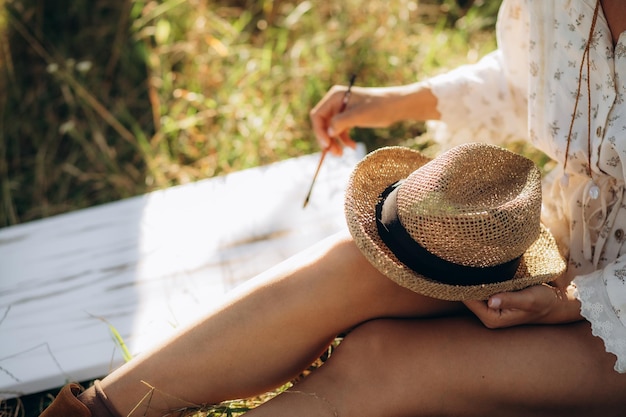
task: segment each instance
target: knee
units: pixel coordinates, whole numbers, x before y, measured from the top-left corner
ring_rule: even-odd
[[[385,319],[381,318],[365,322],[356,327],[346,335],[341,345],[345,351],[352,356],[358,356],[360,360],[365,360],[378,357],[385,354],[386,348],[388,345],[388,336],[387,334],[389,326],[395,319]]]
[[[327,256],[335,259],[345,265],[350,265],[356,259],[360,264],[360,261],[365,259],[360,251],[357,247],[351,235],[346,230],[345,232],[341,232],[334,235],[330,238],[330,244],[327,252]]]
[[[388,332],[389,319],[378,319],[361,324],[349,333],[345,337],[331,357],[332,367],[345,378],[347,377],[354,381],[385,381],[390,378],[389,374],[392,368],[390,363],[393,359],[390,354]]]
[[[318,276],[325,276],[332,280],[336,280],[340,279],[350,289],[350,293],[355,294],[359,291],[366,289],[374,282],[378,283],[377,279],[372,281],[371,276],[374,275],[378,278],[380,274],[369,262],[358,248],[350,235],[341,233],[331,237],[314,265]]]

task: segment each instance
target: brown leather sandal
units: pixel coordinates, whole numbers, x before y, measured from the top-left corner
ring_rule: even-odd
[[[44,410],[40,417],[91,417],[92,415],[88,407],[76,397],[83,391],[79,384],[71,383],[64,386],[54,400],[51,405]]]

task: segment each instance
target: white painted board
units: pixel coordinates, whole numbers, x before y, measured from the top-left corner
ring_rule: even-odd
[[[301,207],[320,156],[313,154],[112,203],[11,227],[0,229],[0,399],[33,393],[58,387],[69,381],[82,381],[103,376],[123,362],[123,356],[111,333],[107,322],[118,331],[133,354],[137,354],[166,337],[179,325],[191,320],[217,303],[226,291],[322,239],[345,228],[342,199],[346,183],[353,166],[366,152],[361,145],[355,152],[348,150],[342,158],[326,157],[307,209]]]

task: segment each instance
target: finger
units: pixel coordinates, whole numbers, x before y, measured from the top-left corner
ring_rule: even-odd
[[[506,328],[519,325],[524,324],[528,322],[528,315],[526,312],[519,310],[510,310],[492,310],[493,312],[490,318],[489,323],[485,325],[492,329]]]
[[[485,301],[473,300],[467,300],[463,302],[468,309],[488,328],[493,329],[501,327],[499,323],[499,317],[500,312],[497,310],[490,309]]]
[[[482,315],[486,314],[488,309],[489,309],[485,301],[475,300],[466,300],[462,302],[465,304],[465,305],[469,310],[480,318],[481,318]]]
[[[344,114],[339,114],[332,118],[330,127],[328,129],[327,133],[333,140],[330,151],[335,155],[341,155],[343,152],[343,147],[348,147],[352,149],[356,149],[356,143],[350,136],[349,132],[352,124],[344,122],[349,119],[345,117]],[[339,126],[338,120],[340,120],[341,124],[348,127],[343,128]]]
[[[343,152],[343,148],[341,140],[341,136],[343,133],[339,135],[330,127],[328,130],[328,135],[331,139],[327,147],[331,154],[337,156],[341,156]]]
[[[343,153],[343,147],[347,146],[353,149],[356,147],[356,141],[352,140],[347,131],[337,135],[331,130],[328,135],[332,137],[328,150],[334,155],[337,156],[341,156]]]
[[[326,148],[332,141],[332,139],[328,132],[329,123],[327,119],[320,114],[312,111],[310,117],[314,134],[319,144],[322,149]]]
[[[509,310],[513,309],[524,310],[528,310],[532,305],[532,300],[528,291],[520,291],[518,292],[509,292],[497,294],[490,297],[487,304],[491,309]]]
[[[518,325],[524,322],[526,315],[526,313],[520,310],[494,308],[490,307],[488,302],[472,300],[470,301],[464,301],[464,303],[481,321],[487,328],[493,329],[504,328]]]
[[[346,147],[353,149],[356,149],[357,143],[352,139],[348,133],[349,132],[344,132],[344,133],[340,138],[341,141],[343,146]]]
[[[498,319],[501,314],[501,311],[497,309],[490,309],[485,301],[477,300],[467,300],[463,302],[468,309],[488,328],[495,328]]]
[[[309,113],[309,115],[314,133],[322,149],[324,149],[330,145],[332,141],[333,134],[329,134],[329,129],[331,125],[331,120],[337,113],[341,105],[341,98],[343,94],[336,86],[329,90],[326,94]]]

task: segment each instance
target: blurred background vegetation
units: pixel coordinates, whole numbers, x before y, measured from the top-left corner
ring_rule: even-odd
[[[412,82],[465,62],[473,62],[495,47],[493,28],[500,1],[422,0],[337,1],[253,0],[0,0],[0,221],[0,227],[28,221],[317,151],[317,145],[310,129],[308,112],[333,84],[346,84],[351,73],[358,73],[357,85],[392,85]],[[353,137],[372,148],[393,143],[421,146],[422,124],[400,124],[384,130],[354,130]]]

